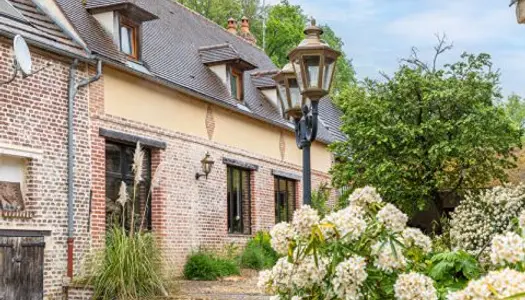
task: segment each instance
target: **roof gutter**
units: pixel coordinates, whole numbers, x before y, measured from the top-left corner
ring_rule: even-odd
[[[295,132],[293,125],[288,126],[282,123],[276,122],[238,108],[234,105],[230,105],[216,98],[211,97],[179,85],[173,83],[165,79],[155,76],[150,75],[134,70],[122,65],[121,63],[103,57],[99,58],[106,64],[128,73],[131,73],[137,76],[152,82],[154,82],[169,88],[196,98],[205,102],[225,108],[266,123],[268,123],[291,132]],[[332,143],[323,139],[318,139],[317,141],[327,145]]]

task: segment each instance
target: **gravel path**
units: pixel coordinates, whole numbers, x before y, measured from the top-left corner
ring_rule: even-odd
[[[265,296],[257,287],[258,272],[251,270],[241,270],[241,276],[230,277],[217,281],[192,281],[182,280],[177,282],[178,290],[178,295],[173,299],[188,300],[240,300],[244,299],[249,300],[268,300],[270,296]]]

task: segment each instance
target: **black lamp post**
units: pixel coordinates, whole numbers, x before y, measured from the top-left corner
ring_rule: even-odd
[[[315,20],[312,19],[311,25],[305,29],[306,39],[301,42],[298,47],[291,51],[289,55],[290,63],[285,66],[274,78],[277,84],[280,99],[284,114],[287,119],[292,119],[295,125],[296,142],[298,147],[303,150],[303,204],[311,205],[311,156],[310,151],[312,142],[316,140],[318,125],[318,106],[320,99],[328,94],[330,90],[337,60],[341,54],[319,38],[323,32],[321,28],[316,25]]]

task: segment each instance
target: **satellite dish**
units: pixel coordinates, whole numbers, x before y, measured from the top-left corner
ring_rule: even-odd
[[[22,36],[16,35],[13,43],[15,59],[17,66],[20,69],[24,76],[29,76],[32,72],[32,65],[31,56],[28,45]]]

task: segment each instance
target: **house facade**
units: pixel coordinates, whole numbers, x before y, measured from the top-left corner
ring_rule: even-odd
[[[19,246],[2,248],[3,239],[10,239],[6,244],[29,237],[42,249],[42,261],[37,261],[43,272],[42,292],[45,296],[56,297],[63,295],[64,278],[81,273],[83,259],[90,249],[103,247],[107,228],[122,218],[117,200],[121,183],[132,184],[133,178],[131,167],[137,141],[144,151],[143,180],[137,192],[137,203],[144,220],[143,226],[158,236],[168,272],[179,274],[188,254],[197,248],[219,249],[230,243],[244,243],[255,232],[268,229],[278,222],[290,220],[294,210],[301,205],[302,154],[296,146],[293,125],[283,117],[273,76],[278,70],[265,53],[255,45],[249,30],[249,20],[243,19],[238,30],[234,19],[230,20],[228,29],[223,28],[178,4],[168,0],[91,0],[85,1],[55,0],[1,0],[18,10],[26,20],[16,20],[12,17],[0,18],[2,64],[0,81],[8,78],[12,72],[12,36],[20,33],[31,46],[34,66],[52,64],[35,75],[0,86],[0,196],[4,185],[14,183],[24,203],[15,207],[3,203],[0,221],[0,251],[14,255]],[[319,103],[321,125],[318,141],[312,145],[312,177],[314,189],[324,182],[329,184],[332,157],[326,145],[344,138],[338,130],[340,113],[328,98]],[[73,100],[73,153],[68,152],[68,84],[74,59],[79,60],[75,82],[96,77],[94,81],[79,90]],[[74,198],[73,232],[68,249],[68,175],[73,175]],[[214,162],[211,172],[203,177],[201,161],[207,154]],[[68,174],[68,158],[71,154],[74,162],[73,174]],[[96,76],[98,61],[102,64],[100,77]],[[0,17],[6,14],[0,4]],[[44,18],[47,23],[36,26]],[[9,263],[0,263],[0,269]]]

